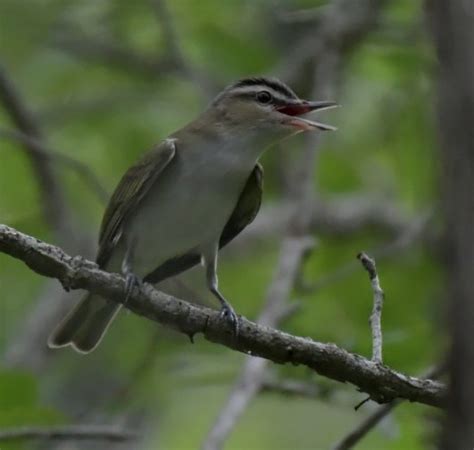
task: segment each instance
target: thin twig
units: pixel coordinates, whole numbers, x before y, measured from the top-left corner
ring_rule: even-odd
[[[134,440],[139,438],[138,434],[130,431],[118,429],[117,427],[93,425],[76,425],[72,426],[47,426],[43,427],[29,426],[25,426],[12,428],[8,428],[0,430],[0,441],[4,442],[9,441],[31,439],[66,440],[101,440],[119,442]]]
[[[74,158],[54,150],[47,146],[41,141],[35,138],[29,136],[23,133],[12,130],[8,130],[0,129],[0,138],[6,139],[28,145],[31,150],[44,159],[49,162],[54,161],[70,168],[78,173],[78,174],[96,195],[99,200],[104,203],[108,200],[109,195],[99,179],[91,169],[84,163]]]
[[[373,309],[370,318],[370,324],[372,332],[373,351],[372,356],[372,360],[377,363],[382,363],[382,351],[383,341],[381,325],[381,319],[384,297],[384,293],[381,287],[376,267],[375,259],[370,258],[366,253],[362,252],[357,255],[357,257],[368,273],[371,282],[373,293]]]
[[[441,383],[429,380],[422,380],[408,376],[331,344],[316,342],[308,338],[297,337],[266,326],[258,325],[242,317],[239,338],[235,339],[234,335],[218,311],[192,304],[158,291],[146,283],[143,288],[134,292],[129,296],[126,307],[135,313],[188,335],[202,334],[209,341],[220,344],[232,349],[280,363],[291,363],[295,365],[303,365],[331,379],[352,384],[378,402],[388,402],[398,397],[438,407],[442,406],[446,387]],[[0,251],[21,260],[34,271],[42,275],[57,279],[65,286],[71,289],[85,289],[112,301],[123,304],[126,296],[126,282],[121,275],[100,271],[96,264],[79,257],[72,257],[59,248],[27,235],[5,225],[0,225]]]

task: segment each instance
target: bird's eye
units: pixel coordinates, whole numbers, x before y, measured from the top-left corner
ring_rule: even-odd
[[[271,102],[272,100],[273,99],[271,94],[267,91],[261,91],[256,94],[257,101],[263,104],[267,104]]]

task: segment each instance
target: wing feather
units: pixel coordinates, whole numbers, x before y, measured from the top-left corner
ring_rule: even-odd
[[[112,249],[120,238],[122,231],[122,226],[124,222],[128,217],[131,211],[133,211],[173,158],[176,152],[176,139],[167,139],[148,152],[124,174],[113,194],[106,209],[102,222],[99,235],[99,249],[96,261],[101,266],[107,263]]]

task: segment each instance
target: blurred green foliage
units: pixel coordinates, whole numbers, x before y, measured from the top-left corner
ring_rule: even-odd
[[[57,44],[63,34],[114,43],[156,59],[163,55],[165,40],[151,1],[118,1],[1,0],[0,5],[0,57],[42,127],[52,147],[89,165],[110,192],[125,169],[152,145],[196,116],[210,99],[189,79],[173,73],[161,76],[77,57]],[[41,371],[30,373],[6,367],[0,372],[0,427],[88,421],[78,414],[96,409],[108,423],[125,414],[152,412],[148,448],[197,449],[222,405],[244,357],[200,340],[192,347],[185,337],[161,330],[152,348],[149,341],[157,334],[155,325],[128,314],[122,314],[101,347],[87,359],[67,351],[56,352]],[[314,186],[323,198],[354,193],[374,193],[399,207],[413,219],[436,205],[437,154],[433,116],[433,83],[431,46],[423,32],[421,2],[402,0],[389,3],[383,15],[382,23],[347,60],[337,100],[344,106],[329,119],[340,127],[338,132],[326,136],[314,172]],[[212,75],[221,86],[243,75],[272,72],[282,58],[282,36],[285,25],[279,22],[278,13],[326,4],[321,1],[252,1],[180,0],[167,3],[185,60]],[[438,329],[438,300],[442,292],[442,273],[433,253],[416,241],[410,248],[377,264],[387,299],[383,315],[385,361],[394,368],[416,374],[437,359],[442,341]],[[345,386],[330,385],[347,393],[350,401],[321,401],[264,394],[257,398],[232,435],[226,449],[327,449],[360,420],[366,411],[353,412],[353,407],[361,397]],[[370,332],[367,321],[371,308],[371,292],[366,273],[359,269],[311,293],[294,292],[302,310],[282,327],[289,332],[323,341],[331,341],[364,355],[370,355]],[[20,146],[0,140],[0,221],[49,241],[55,236],[43,221],[34,174]],[[225,250],[220,271],[221,286],[240,313],[254,319],[259,313],[278,255],[279,242],[268,239],[238,254]],[[15,260],[0,254],[1,320],[0,347],[5,352],[28,311],[33,307],[44,281]],[[318,246],[304,266],[305,280],[316,282],[354,260],[358,251],[374,249],[394,238],[379,229],[365,229],[347,236],[318,235]],[[424,449],[426,407],[405,405],[397,409],[388,428],[375,430],[358,448],[367,450]],[[87,232],[96,233],[104,206],[72,170],[55,166],[77,223]],[[265,202],[278,202],[281,189],[277,175],[266,172]],[[275,373],[310,380],[318,379],[300,367],[274,367]],[[266,168],[278,168],[277,151],[264,157]],[[131,380],[145,355],[149,362],[139,378]],[[9,117],[0,109],[0,127],[9,127]],[[112,394],[129,385],[127,396],[115,399]],[[37,448],[26,445],[9,444],[1,449]],[[295,149],[285,148],[285,158],[290,158]],[[199,271],[191,276],[202,284]]]

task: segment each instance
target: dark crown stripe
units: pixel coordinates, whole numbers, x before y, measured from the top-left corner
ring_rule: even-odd
[[[243,79],[235,83],[232,87],[233,88],[245,87],[250,86],[256,86],[267,87],[273,89],[273,90],[282,94],[286,97],[296,99],[297,97],[295,93],[287,86],[283,83],[276,79],[267,78],[261,77],[253,77],[249,78]]]

